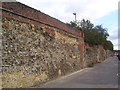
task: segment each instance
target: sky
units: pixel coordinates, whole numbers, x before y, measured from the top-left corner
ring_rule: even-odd
[[[118,4],[119,0],[16,0],[18,1],[36,9],[57,19],[58,19],[63,22],[67,23],[71,21],[75,20],[75,16],[72,14],[76,12],[77,20],[87,19],[91,21],[94,25],[101,25],[108,30],[109,35],[108,40],[112,41],[112,42],[114,46],[114,50],[118,50],[118,18]]]

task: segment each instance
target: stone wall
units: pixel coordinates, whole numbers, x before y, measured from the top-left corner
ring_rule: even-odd
[[[105,50],[102,46],[98,45],[93,45],[85,44],[85,50],[84,54],[85,52],[84,57],[85,60],[84,65],[86,67],[92,67],[94,64],[99,63],[103,61],[109,57],[112,57],[113,56],[113,52],[109,50]]]
[[[53,35],[46,32],[41,27],[37,27],[32,24],[23,23],[15,20],[5,18],[4,17],[2,21],[3,33],[3,54],[2,58],[3,68],[2,66],[3,74],[2,80],[3,82],[3,87],[8,87],[6,88],[13,87],[25,87],[32,86],[38,82],[41,83],[45,82],[49,80],[54,79],[58,77],[75,71],[80,70],[82,66],[81,65],[80,51],[78,45],[77,39],[73,38],[71,38],[68,36],[63,34],[56,31],[54,37]]]
[[[91,65],[104,60],[111,55],[111,51],[106,51],[100,46],[94,46],[84,45],[84,39],[82,31],[73,29],[74,28],[69,27],[60,21],[34,9],[20,3],[3,3],[2,6],[2,38],[2,47],[3,45],[2,53],[2,75],[0,76],[2,80],[2,87],[7,88],[8,88],[30,87],[39,84],[41,84],[54,79],[65,75],[74,72]],[[20,8],[16,8],[14,7],[19,7]]]

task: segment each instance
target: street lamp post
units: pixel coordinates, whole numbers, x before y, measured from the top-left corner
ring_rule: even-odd
[[[73,13],[74,16],[75,14],[75,24],[76,22],[76,13]]]

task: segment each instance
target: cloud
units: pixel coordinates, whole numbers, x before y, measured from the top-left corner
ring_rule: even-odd
[[[118,28],[116,26],[113,30],[109,30],[108,32],[110,36],[108,37],[108,41],[109,40],[113,43],[114,47],[115,50],[119,49],[117,48],[120,47],[120,41],[119,43],[120,39],[120,36],[119,38],[120,33],[118,33]]]
[[[80,20],[84,18],[91,20],[94,20],[104,16],[117,9],[118,4],[118,0],[30,0],[32,1],[28,0],[16,0],[19,1],[25,4],[41,11],[47,14],[60,20],[64,22],[68,22],[72,20],[74,20],[74,18],[73,13],[76,12],[77,14],[77,19]]]
[[[111,40],[118,39],[118,35],[119,36],[118,34],[119,34],[120,34],[120,33],[118,33],[118,31],[118,29],[116,28],[112,30],[110,30],[108,31],[109,35],[109,39]]]

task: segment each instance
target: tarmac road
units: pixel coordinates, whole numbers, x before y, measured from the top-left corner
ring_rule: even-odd
[[[106,59],[104,62],[97,64],[93,67],[84,69],[74,73],[70,75],[65,76],[58,79],[54,80],[42,85],[36,87],[43,88],[118,88],[118,58],[116,57],[113,57]]]

